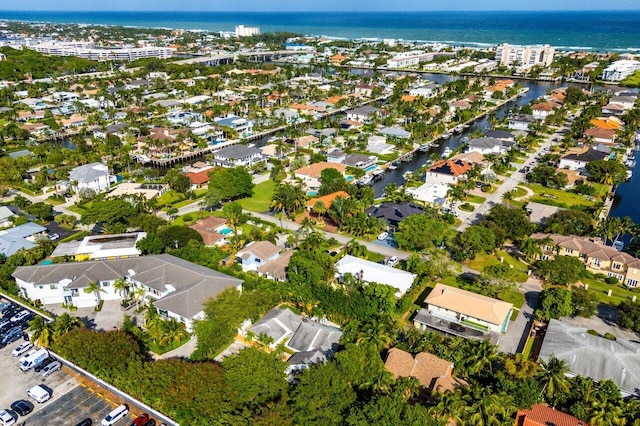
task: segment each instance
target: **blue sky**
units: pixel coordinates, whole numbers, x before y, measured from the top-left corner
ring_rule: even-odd
[[[63,11],[98,10],[142,10],[146,11],[161,10],[196,11],[380,11],[391,10],[395,11],[468,10],[627,10],[631,9],[640,10],[640,0],[623,0],[608,2],[600,0],[474,0],[454,0],[449,2],[443,1],[423,0],[297,0],[190,0],[179,2],[175,0],[112,0],[108,1],[86,0],[30,0],[12,1],[4,0],[0,6],[0,10],[58,10]]]

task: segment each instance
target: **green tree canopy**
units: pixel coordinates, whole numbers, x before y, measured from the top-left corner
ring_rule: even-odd
[[[413,215],[401,221],[395,234],[395,238],[401,248],[405,250],[416,251],[431,251],[442,244],[450,233],[450,228],[448,224],[439,219],[433,219],[425,215],[422,214],[418,215]]]
[[[577,282],[585,269],[583,263],[577,257],[569,256],[557,256],[552,259],[538,261],[536,265],[537,273],[550,283],[557,284],[566,285]]]
[[[552,318],[557,319],[564,316],[569,316],[573,314],[572,296],[570,291],[563,288],[552,288],[543,290],[540,295],[539,307],[535,314],[541,319],[547,321]]]
[[[226,201],[238,198],[247,197],[251,196],[254,185],[251,176],[245,168],[241,167],[233,168],[217,168],[209,174],[208,192],[206,196],[211,206],[222,201]]]
[[[568,209],[563,209],[552,214],[544,225],[544,232],[566,235],[576,235],[580,236],[589,235],[593,232],[593,218],[583,211]]]

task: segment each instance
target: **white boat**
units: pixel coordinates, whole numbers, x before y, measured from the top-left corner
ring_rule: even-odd
[[[423,152],[427,152],[429,150],[430,146],[429,144],[423,144],[418,147],[418,151]]]
[[[379,168],[372,170],[372,175],[375,176],[379,176],[385,173],[384,169]]]
[[[390,164],[388,167],[389,170],[396,170],[397,168],[397,166],[393,164]]]
[[[451,148],[446,146],[442,154],[442,158],[446,158],[450,156],[452,152]]]
[[[631,170],[627,170],[626,174],[627,176],[627,180],[630,180],[633,174],[633,171]]]
[[[358,184],[363,185],[370,185],[373,181],[373,176],[369,175],[366,175],[364,176],[358,180]]]

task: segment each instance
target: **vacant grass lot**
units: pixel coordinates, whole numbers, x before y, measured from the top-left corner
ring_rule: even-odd
[[[587,199],[583,196],[578,194],[572,193],[562,189],[558,189],[546,188],[539,184],[527,184],[526,186],[533,190],[537,194],[530,198],[530,201],[566,208],[570,208],[573,206],[581,206],[590,207],[596,203]]]
[[[269,180],[255,186],[253,189],[253,196],[239,200],[238,201],[244,209],[255,212],[264,212],[269,210],[272,196],[276,185],[274,181]]]
[[[495,254],[491,254],[479,256],[474,259],[467,262],[467,266],[471,269],[482,272],[487,266],[500,264],[499,258],[502,257],[504,262],[512,267],[513,275],[514,280],[518,282],[525,282],[528,278],[527,272],[528,266],[505,251],[499,249]]]
[[[589,285],[588,291],[594,292],[597,296],[600,303],[610,305],[616,305],[625,300],[631,300],[633,296],[640,296],[640,292],[633,292],[626,288],[620,284],[607,284],[594,278],[586,278],[581,280],[582,282]],[[612,290],[612,296],[607,296],[608,290]]]

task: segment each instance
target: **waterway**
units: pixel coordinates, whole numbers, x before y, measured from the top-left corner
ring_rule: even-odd
[[[633,171],[633,175],[630,180],[623,183],[617,186],[613,204],[609,214],[610,216],[621,217],[629,216],[635,223],[640,224],[640,161],[637,161]],[[640,151],[636,150],[636,158],[640,160]]]

